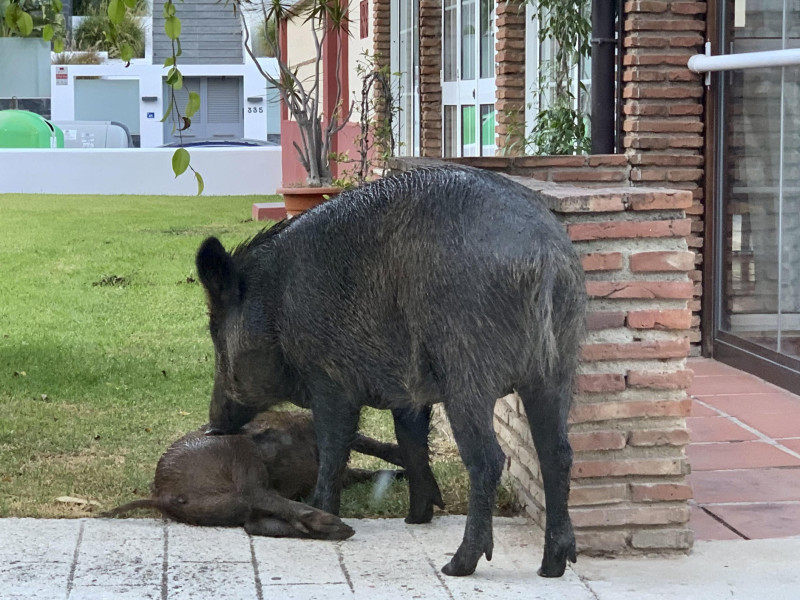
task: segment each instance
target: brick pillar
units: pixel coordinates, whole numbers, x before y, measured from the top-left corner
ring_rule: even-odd
[[[547,186],[529,181],[567,226],[587,274],[589,313],[570,420],[570,439],[574,452],[570,508],[579,550],[591,553],[631,553],[653,551],[684,551],[692,546],[688,503],[692,493],[686,478],[689,469],[684,447],[690,439],[684,422],[691,405],[686,390],[692,378],[684,363],[690,347],[684,333],[692,317],[686,303],[692,298],[693,284],[688,277],[695,260],[686,243],[692,224],[683,212],[694,200],[690,191],[640,188],[607,188],[596,190]],[[507,470],[528,513],[544,525],[544,494],[538,464],[521,403],[515,395],[499,399],[495,412],[495,428],[507,458]]]
[[[496,23],[497,27],[496,42],[496,113],[495,117],[497,152],[497,156],[519,156],[524,154],[525,120],[525,10],[526,4],[517,0],[498,0],[496,4]]]
[[[665,1],[661,0],[633,0],[625,3],[624,30],[624,114],[623,127],[625,134],[623,142],[631,165],[631,185],[661,186],[689,190],[693,193],[693,204],[685,210],[692,220],[692,234],[688,239],[689,246],[697,252],[695,268],[689,274],[696,288],[689,305],[694,314],[690,330],[686,332],[693,344],[700,342],[699,319],[701,282],[704,156],[703,119],[703,84],[701,76],[690,72],[686,66],[689,56],[702,51],[706,27],[706,3],[690,0]],[[693,354],[699,353],[699,347],[695,347]]]
[[[371,0],[372,12],[373,52],[376,68],[390,67],[391,55],[391,0]],[[374,119],[379,122],[386,118],[388,109],[383,98],[383,91],[380,84],[376,82],[373,91],[374,103]],[[383,147],[377,149],[383,152]]]
[[[422,157],[442,157],[442,102],[441,79],[442,57],[442,0],[419,0],[420,70],[420,111],[421,115],[420,132],[420,151]]]

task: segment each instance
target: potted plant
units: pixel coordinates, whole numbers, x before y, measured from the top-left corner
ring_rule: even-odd
[[[302,0],[290,6],[283,0],[262,0],[256,7],[268,33],[274,31],[259,41],[266,44],[268,52],[277,61],[278,75],[274,76],[261,67],[254,52],[255,40],[251,40],[250,29],[244,10],[251,14],[253,5],[247,0],[233,0],[241,17],[245,38],[245,48],[264,78],[277,89],[299,131],[299,140],[293,142],[298,158],[306,173],[305,185],[279,188],[278,192],[283,194],[288,215],[294,216],[340,191],[339,187],[334,186],[331,168],[331,152],[335,135],[347,125],[353,110],[353,103],[345,106],[342,87],[342,43],[347,33],[348,0]],[[289,24],[300,20],[313,45],[313,59],[304,61],[307,66],[303,71],[289,63],[285,41]],[[332,89],[323,90],[323,56],[325,52],[336,52],[336,58]]]

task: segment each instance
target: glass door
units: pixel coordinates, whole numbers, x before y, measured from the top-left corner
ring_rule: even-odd
[[[494,27],[495,7],[494,0],[443,0],[443,74],[442,91],[443,113],[443,153],[445,157],[472,156],[493,156],[495,152],[495,34]]]
[[[800,67],[772,67],[724,72],[717,77],[720,87],[717,115],[719,126],[717,169],[719,174],[717,190],[715,269],[716,274],[714,354],[722,359],[731,358],[740,366],[791,387],[785,379],[800,376]],[[759,3],[731,0],[721,7],[723,27],[721,48],[733,53],[800,48],[800,5],[795,0],[763,0]]]
[[[419,125],[419,37],[418,33],[419,15],[419,0],[393,0],[391,15],[391,72],[397,74],[393,81],[393,88],[392,92],[396,99],[398,110],[395,118],[397,123],[396,134],[397,147],[396,152],[398,156],[420,156]]]

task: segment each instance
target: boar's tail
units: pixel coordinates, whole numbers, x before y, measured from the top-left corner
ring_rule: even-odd
[[[584,313],[586,300],[582,266],[568,256],[559,256],[545,260],[538,270],[538,276],[534,282],[533,304],[532,308],[537,334],[532,348],[534,352],[533,358],[535,373],[546,380],[551,380],[558,373],[571,377],[576,367],[579,344],[584,332]]]
[[[150,509],[161,510],[160,503],[155,499],[149,498],[133,501],[108,511],[99,514],[98,517],[108,518],[115,517],[128,512],[139,509]]]

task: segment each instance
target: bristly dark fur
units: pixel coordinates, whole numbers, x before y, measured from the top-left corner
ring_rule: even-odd
[[[481,556],[492,557],[491,506],[505,460],[492,428],[493,408],[497,397],[516,391],[525,407],[544,482],[547,524],[541,574],[559,577],[575,554],[575,541],[567,509],[572,452],[567,437],[567,419],[584,320],[586,297],[583,269],[566,231],[534,192],[502,176],[466,167],[448,167],[415,170],[343,193],[276,230],[261,233],[230,255],[214,240],[206,240],[198,253],[198,273],[212,300],[216,371],[209,421],[223,432],[237,430],[257,412],[286,399],[314,410],[320,450],[320,472],[315,490],[315,504],[336,514],[340,501],[340,477],[363,404],[392,410],[399,447],[406,457],[411,505],[407,522],[429,522],[439,492],[428,462],[427,438],[431,404],[443,403],[471,481],[468,527],[462,544],[444,570],[449,575],[472,574]]]

